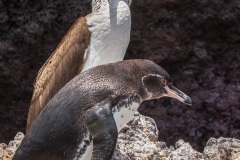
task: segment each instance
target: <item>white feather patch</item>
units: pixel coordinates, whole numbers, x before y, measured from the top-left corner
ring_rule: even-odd
[[[90,136],[89,132],[85,134],[84,137],[79,145],[79,148],[78,146],[76,157],[72,160],[90,160],[92,156],[93,144],[93,143],[92,139],[89,145],[86,144],[86,141],[90,141]],[[79,153],[84,148],[86,148],[85,152],[81,155],[80,154],[80,158],[78,154],[79,154]]]
[[[135,102],[132,102],[132,103],[125,106],[120,106],[120,108],[118,109],[116,109],[116,106],[113,110],[113,115],[117,126],[118,132],[130,121],[134,118],[133,117],[134,114],[137,110],[140,104]]]

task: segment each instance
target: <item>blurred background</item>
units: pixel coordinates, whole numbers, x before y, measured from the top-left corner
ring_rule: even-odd
[[[159,140],[167,142],[167,146],[172,145],[179,139],[190,142],[197,151],[202,151],[205,144],[210,137],[234,137],[240,139],[240,0],[133,0],[131,7],[132,21],[131,41],[124,59],[150,59],[166,69],[172,78],[173,84],[190,96],[193,101],[193,106],[188,106],[169,98],[145,102],[139,109],[140,113],[155,118],[159,131]],[[33,82],[39,69],[54,50],[64,35],[76,19],[91,12],[91,0],[0,0],[0,142],[8,143],[18,131],[25,132],[27,114],[33,88]]]

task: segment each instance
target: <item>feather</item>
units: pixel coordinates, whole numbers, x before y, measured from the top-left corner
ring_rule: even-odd
[[[90,32],[89,32],[86,18],[82,17],[75,22],[63,38],[60,43],[56,49],[49,58],[44,64],[40,70],[35,80],[34,89],[29,110],[27,124],[27,131],[31,125],[46,105],[59,90],[67,83],[73,78],[80,73],[85,61],[84,57],[86,56],[90,42]]]

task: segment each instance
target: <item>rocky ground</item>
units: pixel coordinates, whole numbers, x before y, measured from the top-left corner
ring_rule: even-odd
[[[189,95],[193,101],[193,106],[189,107],[176,101],[165,98],[144,103],[139,109],[140,113],[154,118],[159,130],[159,140],[164,141],[169,145],[173,145],[179,139],[189,142],[196,150],[201,151],[210,137],[231,137],[240,138],[240,46],[240,0],[234,0],[138,0],[134,0],[131,7],[133,23],[132,27],[131,40],[125,59],[144,58],[152,60],[166,69],[170,74],[175,85]],[[40,1],[18,0],[0,0],[0,116],[0,142],[8,142],[19,131],[24,131],[26,122],[27,114],[32,92],[32,84],[38,70],[54,49],[77,17],[86,15],[91,9],[90,0],[44,0]]]
[[[203,153],[194,150],[190,144],[182,140],[178,140],[175,144],[175,149],[173,146],[167,147],[165,142],[158,141],[158,132],[157,127],[155,121],[151,118],[136,113],[132,121],[127,124],[121,131],[118,136],[118,139],[114,154],[113,155],[112,160],[240,160],[240,140],[232,138],[223,138],[221,137],[217,139],[213,138],[209,139],[204,149]],[[22,133],[17,133],[13,141],[11,141],[8,145],[4,144],[0,144],[0,160],[11,160],[14,155],[16,150],[19,146],[24,136]]]
[[[174,148],[173,146],[167,147],[165,142],[158,141],[158,131],[155,123],[153,119],[145,116],[140,115],[136,113],[133,120],[119,133],[118,140],[114,155],[113,160],[171,160],[240,160],[240,140],[232,138],[225,138],[221,137],[217,139],[213,138],[209,139],[205,147],[203,153],[199,152],[192,148],[191,144],[182,140],[179,140],[176,142]]]

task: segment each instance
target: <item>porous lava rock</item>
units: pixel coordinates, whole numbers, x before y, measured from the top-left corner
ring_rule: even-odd
[[[134,116],[133,120],[128,123],[120,132],[118,136],[118,140],[112,160],[240,160],[240,140],[233,138],[222,138],[217,139],[213,138],[210,138],[207,143],[203,153],[194,150],[190,144],[182,140],[178,140],[175,144],[175,149],[173,146],[167,147],[165,142],[158,141],[158,132],[157,127],[153,119],[149,117],[141,115],[137,112]],[[14,141],[11,141],[8,146],[5,144],[0,144],[0,160],[11,160],[17,148],[20,144],[24,136],[22,133],[19,133],[15,136]]]

